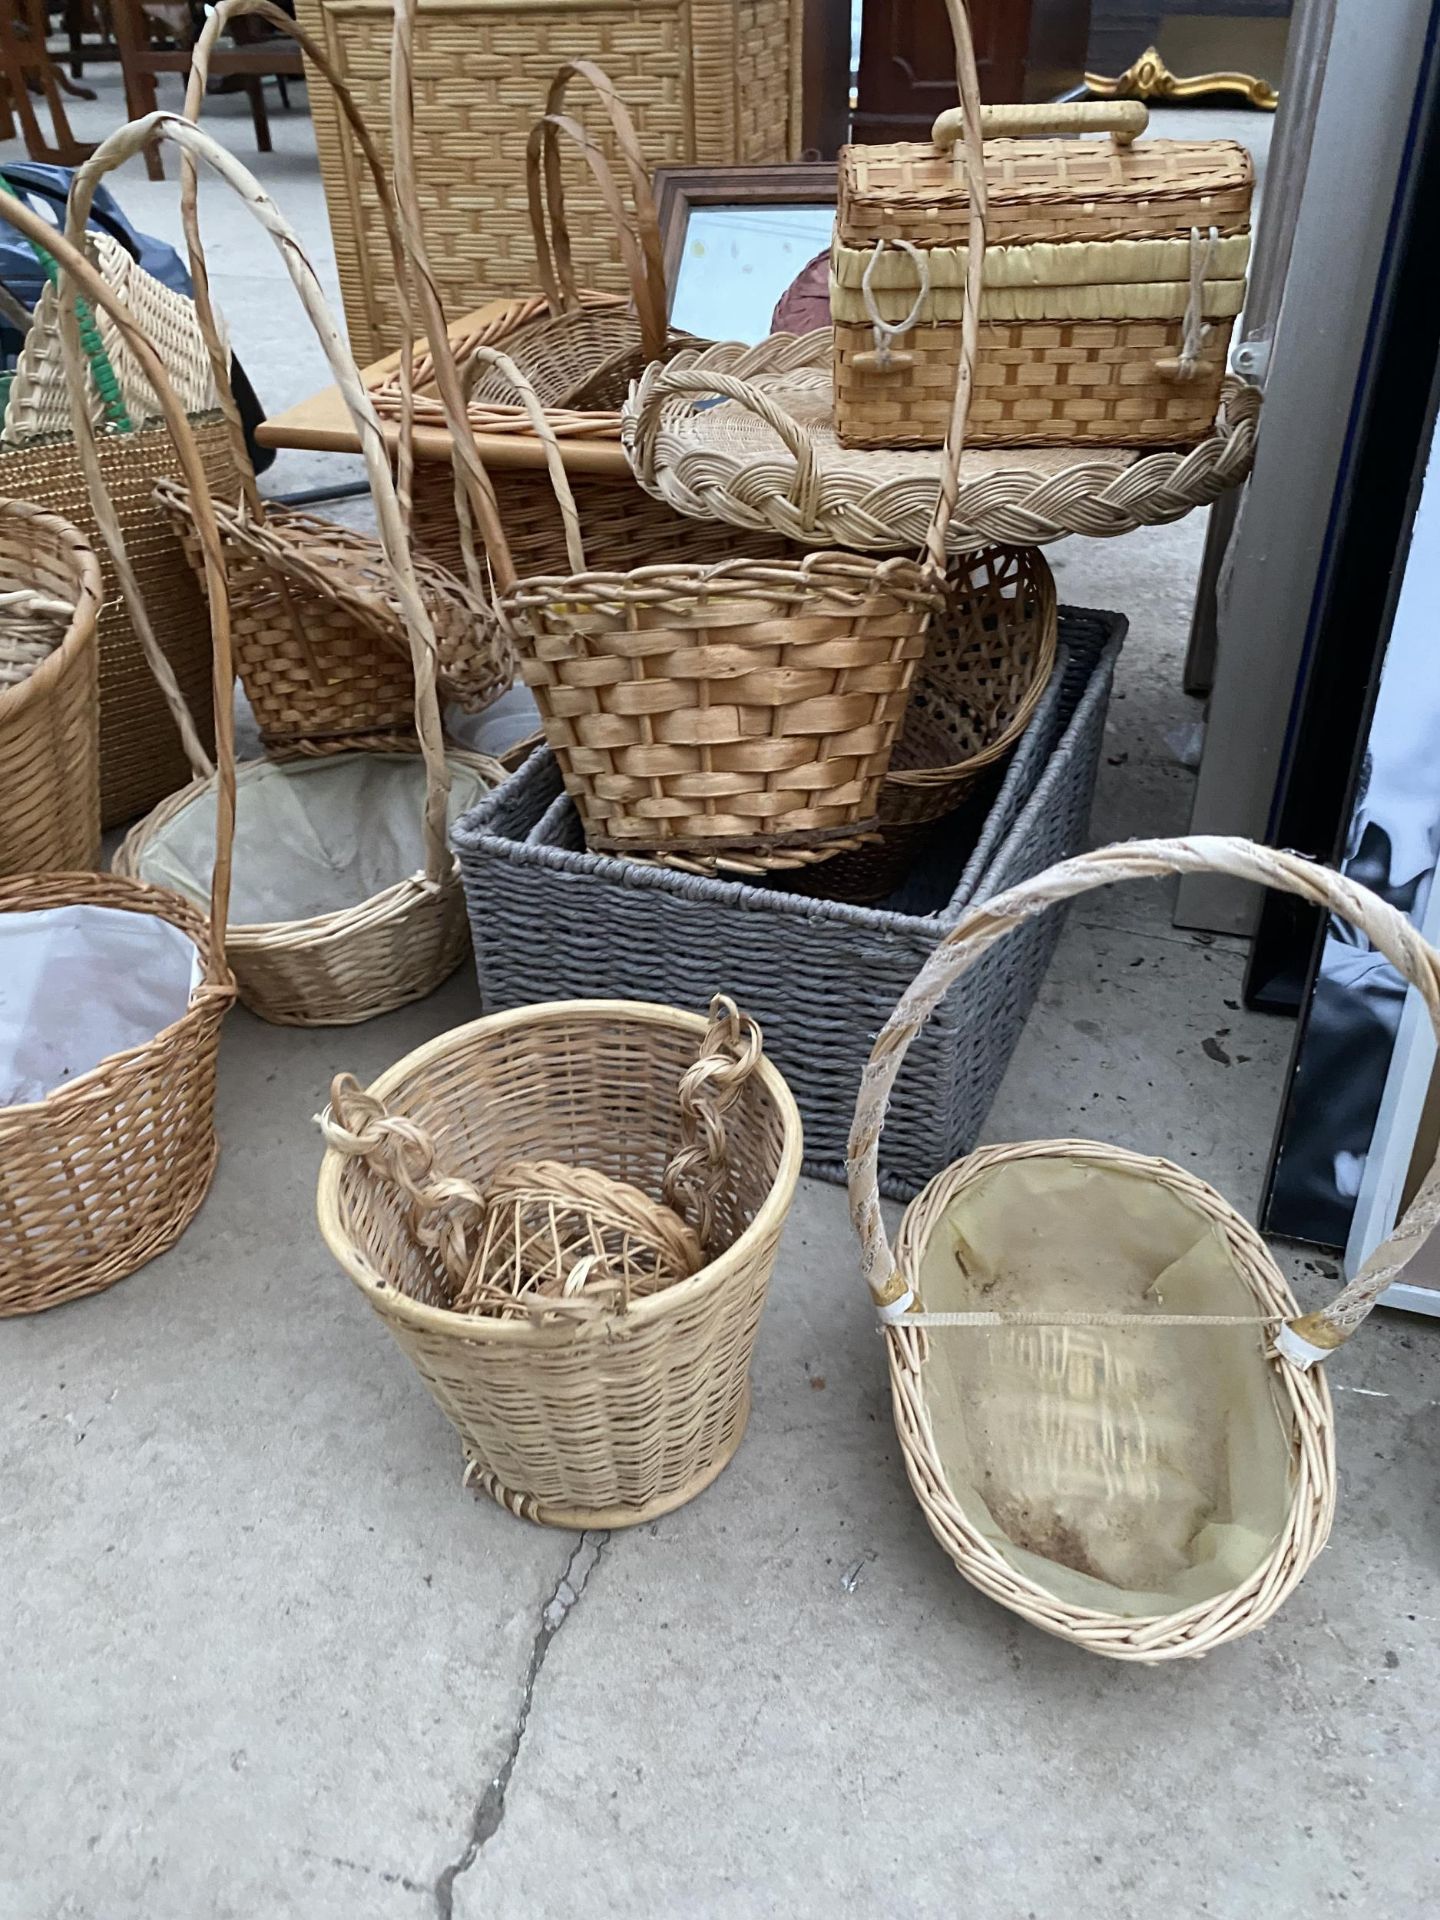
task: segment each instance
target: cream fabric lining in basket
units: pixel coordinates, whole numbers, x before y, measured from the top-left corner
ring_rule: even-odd
[[[203,971],[196,946],[180,929],[159,916],[78,903],[66,907],[0,915],[0,1108],[34,1103],[117,1054],[148,1043],[183,1016]]]
[[[239,768],[230,916],[232,925],[250,926],[299,921],[355,907],[425,869],[420,813],[426,769],[419,755],[354,754],[282,763],[253,763]],[[214,786],[199,792],[154,832],[139,858],[140,878],[170,888],[201,904],[208,900],[215,836]],[[453,822],[489,789],[479,772],[451,759],[448,819]]]
[[[1068,1605],[1136,1617],[1166,1614],[1235,1589],[1261,1564],[1286,1521],[1291,1442],[1259,1327],[1176,1328],[1033,1326],[935,1329],[928,1339],[926,1403],[952,1492],[968,1520],[1015,1569]],[[957,1193],[930,1237],[920,1271],[922,1300],[928,1312],[1253,1314],[1256,1305],[1216,1228],[1180,1196],[1127,1170],[1049,1156],[995,1165]]]

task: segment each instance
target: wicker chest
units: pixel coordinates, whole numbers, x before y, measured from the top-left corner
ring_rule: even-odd
[[[1249,154],[1235,142],[1132,141],[1144,111],[1128,102],[1125,110],[1081,108],[1068,123],[1084,126],[1107,114],[1121,127],[1113,137],[988,138],[990,131],[1039,110],[987,109],[983,117],[989,213],[974,392],[966,438],[971,445],[1192,446],[1213,428],[1232,326],[1243,304],[1253,175]],[[952,113],[936,123],[936,142],[849,147],[842,152],[830,295],[835,333],[835,419],[841,441],[859,447],[941,444],[957,377],[970,202]]]

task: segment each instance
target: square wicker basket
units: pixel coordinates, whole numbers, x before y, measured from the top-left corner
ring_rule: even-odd
[[[472,925],[482,997],[487,1011],[576,996],[644,999],[678,1005],[701,1004],[716,989],[732,993],[762,1025],[768,1051],[794,1091],[804,1120],[808,1172],[840,1182],[859,1078],[875,1035],[927,956],[966,905],[1031,876],[1083,847],[1114,667],[1127,624],[1120,615],[1061,609],[1058,665],[968,860],[939,854],[882,908],[864,908],[587,853],[549,750],[542,750],[453,829]],[[981,964],[917,1039],[897,1089],[885,1135],[881,1185],[891,1196],[907,1197],[975,1142],[1038,989],[1060,928],[1052,914],[1011,936],[999,965]]]
[[[537,275],[526,196],[525,144],[560,59],[584,56],[600,62],[633,115],[648,165],[763,163],[793,159],[800,151],[802,0],[421,0],[415,43],[416,163],[425,229],[442,299],[453,315],[493,296],[534,291]],[[312,110],[352,350],[361,366],[401,346],[390,257],[373,188],[328,87],[313,85]],[[299,22],[324,43],[384,153],[388,147],[392,0],[298,0]],[[628,291],[613,230],[588,169],[574,167],[566,178],[577,271],[583,285],[614,293]]]
[[[974,392],[966,431],[969,445],[1191,446],[1208,436],[1215,420],[1231,331],[1244,299],[1253,172],[1249,154],[1234,142],[1143,139],[1132,145],[1088,138],[998,139],[984,144],[989,215]],[[905,144],[849,147],[841,153],[837,224],[830,283],[835,336],[835,416],[838,435],[850,447],[938,444],[943,441],[959,359],[969,213],[964,170],[944,145]]]

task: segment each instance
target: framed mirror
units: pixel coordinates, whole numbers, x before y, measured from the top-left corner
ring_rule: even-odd
[[[673,326],[709,339],[755,342],[769,335],[775,305],[806,267],[828,255],[834,222],[837,171],[833,162],[802,162],[762,166],[660,168],[655,175],[655,191]],[[828,323],[828,304],[807,303],[817,316],[793,331]],[[812,276],[821,290],[827,284],[821,268]]]

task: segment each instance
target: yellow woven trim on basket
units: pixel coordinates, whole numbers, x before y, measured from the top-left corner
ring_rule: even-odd
[[[1188,236],[1164,239],[1089,241],[989,247],[985,253],[983,283],[988,288],[1020,289],[1065,286],[1131,285],[1188,280],[1192,242]],[[963,288],[967,269],[966,250],[962,245],[924,248],[930,287]],[[875,291],[907,289],[912,298],[919,284],[915,267],[905,252],[886,249],[874,267],[870,284]],[[1216,280],[1243,279],[1249,261],[1250,241],[1248,233],[1217,238],[1209,270]],[[875,249],[834,244],[830,263],[834,283],[858,294]]]
[[[1191,293],[1187,281],[1137,285],[1054,286],[1025,289],[986,289],[979,310],[982,322],[1003,323],[1026,322],[1071,323],[1176,320],[1184,318]],[[1207,320],[1233,318],[1242,310],[1245,292],[1244,280],[1211,280],[1205,281],[1200,311]],[[932,286],[914,325],[959,324],[963,316],[963,287]],[[882,320],[898,327],[911,315],[915,305],[915,284],[909,287],[877,288],[872,282],[871,299]],[[863,293],[840,287],[831,276],[831,319],[838,326],[874,324]]]

